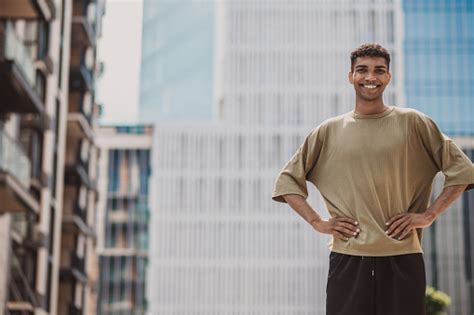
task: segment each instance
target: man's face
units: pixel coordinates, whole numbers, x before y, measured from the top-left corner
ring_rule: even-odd
[[[349,74],[349,80],[351,84],[353,84],[357,96],[362,99],[368,101],[375,100],[382,97],[383,92],[385,88],[389,83],[391,78],[391,75],[388,69],[385,59],[382,57],[358,57],[355,62],[353,69]]]

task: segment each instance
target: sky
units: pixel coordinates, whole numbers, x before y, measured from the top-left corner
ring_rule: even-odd
[[[102,23],[102,36],[98,43],[97,53],[99,62],[104,62],[104,71],[97,83],[97,102],[103,106],[102,116],[100,120],[100,124],[119,124],[136,123],[138,115],[140,59],[141,53],[141,38],[142,0],[106,0],[106,11]]]

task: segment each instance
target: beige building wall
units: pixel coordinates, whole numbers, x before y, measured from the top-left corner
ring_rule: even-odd
[[[97,171],[97,156],[98,152],[95,133],[99,108],[96,102],[96,92],[95,83],[97,78],[96,55],[98,38],[101,34],[101,22],[105,7],[105,1],[71,0],[71,35],[69,61],[69,85],[67,99],[68,105],[66,130],[64,188],[63,194],[64,204],[61,230],[62,236],[60,249],[59,284],[59,290],[57,308],[58,314],[95,314],[97,295],[97,280],[96,231]]]

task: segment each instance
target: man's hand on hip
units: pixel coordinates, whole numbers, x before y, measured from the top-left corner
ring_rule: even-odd
[[[405,239],[406,235],[416,228],[424,228],[430,226],[434,220],[433,216],[431,216],[426,213],[416,214],[418,213],[406,213],[393,216],[386,224],[388,228],[385,233],[391,237],[400,240]]]
[[[347,241],[351,237],[357,236],[360,231],[358,227],[358,222],[352,219],[348,218],[340,217],[332,218],[327,221],[321,220],[313,223],[312,226],[319,232],[325,234],[330,234],[342,240]]]

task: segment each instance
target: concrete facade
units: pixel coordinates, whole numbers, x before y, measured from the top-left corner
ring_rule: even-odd
[[[394,74],[393,84],[386,91],[386,103],[396,105],[403,105],[401,39],[396,33],[401,27],[401,3],[394,1],[314,1],[278,2],[266,1],[219,1],[216,5],[216,51],[214,111],[218,121],[212,124],[165,122],[156,125],[152,212],[150,284],[149,288],[150,314],[325,314],[325,284],[329,259],[328,238],[318,234],[304,221],[286,206],[272,202],[271,195],[274,181],[280,169],[296,150],[310,130],[325,119],[353,109],[354,93],[347,79],[350,66],[349,52],[362,42],[378,41],[393,53],[392,67]],[[323,200],[313,187],[309,187],[311,204],[327,217]]]

